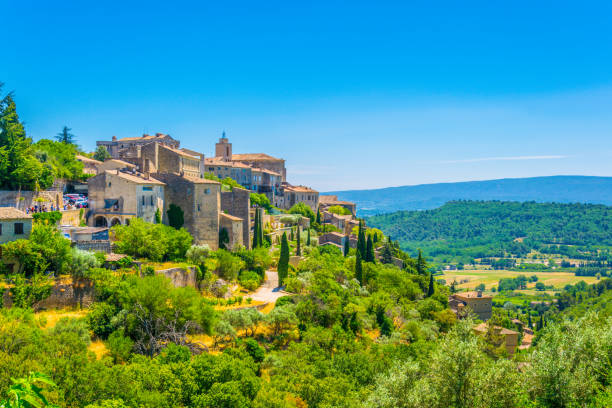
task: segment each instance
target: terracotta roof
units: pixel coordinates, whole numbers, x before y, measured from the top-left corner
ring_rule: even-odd
[[[186,152],[182,150],[172,148],[168,146],[161,144],[160,143],[160,148],[163,148],[167,150],[175,153],[181,156],[189,158],[193,160],[198,160],[199,162],[199,156],[195,156]]]
[[[4,220],[13,219],[30,219],[33,217],[29,214],[26,214],[26,213],[16,208],[12,207],[0,207],[0,219],[6,219]]]
[[[94,164],[97,165],[102,163],[102,162],[85,156],[79,155],[75,155],[75,158],[79,161],[86,163]]]
[[[151,184],[164,185],[166,184],[151,177],[145,178],[139,175],[134,175],[123,172],[110,171],[108,169],[105,173],[112,175],[117,176],[127,181],[139,184]]]
[[[273,170],[265,169],[258,169],[262,171],[261,172],[270,174],[276,176],[280,177],[281,175],[280,173],[272,171]]]
[[[318,193],[317,191],[308,187],[304,186],[285,186],[284,189],[285,191],[296,192],[307,192]]]
[[[505,328],[498,326],[493,326],[495,330],[498,330],[500,334],[505,334],[503,335],[512,334],[518,334],[518,332]],[[487,323],[482,323],[473,328],[477,331],[482,332],[486,332],[487,328]]]
[[[123,165],[126,167],[134,168],[137,166],[133,164],[119,159],[108,159],[104,161],[104,163],[111,162]]]
[[[232,161],[284,161],[284,159],[275,158],[275,157],[268,155],[264,153],[253,153],[249,154],[232,154]]]
[[[219,185],[222,184],[214,180],[210,180],[205,178],[194,177],[183,175],[182,178],[195,184],[212,184]]]
[[[475,291],[470,291],[472,292],[466,292],[456,293],[455,296],[459,298],[467,298],[471,299],[476,298],[485,298],[491,299],[492,297],[481,292],[480,291],[481,296],[478,296],[479,292]]]
[[[166,134],[158,133],[154,135],[151,135],[145,134],[140,137],[127,137],[119,139],[119,141],[134,141],[143,140],[141,141],[149,140],[162,139],[168,137],[172,138]]]
[[[320,195],[319,200],[320,198],[320,203],[331,203],[339,201],[337,195]]]
[[[243,168],[252,169],[252,167],[240,162],[234,162],[224,161],[222,158],[218,157],[215,157],[211,158],[205,158],[205,165],[209,165],[222,166],[237,168]]]
[[[180,150],[195,157],[201,158],[200,157],[204,158],[204,154],[187,148],[181,148]]]
[[[239,217],[238,217],[225,213],[220,213],[221,216],[225,218],[229,219],[233,221],[241,221],[242,223],[243,219]]]

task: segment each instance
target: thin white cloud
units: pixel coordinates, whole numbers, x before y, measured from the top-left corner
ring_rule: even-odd
[[[530,160],[541,160],[564,159],[569,156],[561,155],[539,155],[537,156],[520,156],[498,157],[477,158],[471,159],[455,160],[441,161],[440,163],[444,164],[465,163],[485,162],[490,161],[507,161]]]

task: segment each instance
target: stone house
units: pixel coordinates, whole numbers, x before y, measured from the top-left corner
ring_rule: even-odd
[[[102,163],[103,162],[84,156],[80,155],[76,155],[75,158],[82,163],[83,163],[83,172],[84,174],[95,175],[98,173],[98,168]]]
[[[147,174],[133,173],[127,173],[116,170],[114,171],[105,171],[89,179],[88,183],[89,197],[89,210],[87,214],[88,223],[90,226],[101,227],[111,226],[119,224],[128,224],[131,218],[137,217],[149,222],[155,222],[155,214],[157,210],[163,213],[164,206],[165,184]]]
[[[353,216],[357,215],[356,214],[356,204],[352,202],[338,200],[337,195],[320,195],[319,200],[322,211],[326,210],[330,207],[335,206],[340,206],[345,208],[350,211]]]
[[[151,142],[141,147],[140,156],[137,160],[139,168],[144,172],[157,173],[169,173],[182,174],[188,177],[195,178],[202,178],[204,175],[202,170],[204,167],[204,155],[195,152],[189,153],[185,149],[179,150],[157,142]]]
[[[251,226],[250,191],[239,188],[234,188],[230,191],[225,191],[221,192],[221,212],[240,218],[242,221],[242,243],[247,249],[250,248],[251,242],[250,236]]]
[[[473,291],[469,292],[463,292],[452,295],[449,299],[449,306],[457,315],[459,317],[465,316],[468,308],[475,314],[477,315],[480,320],[486,321],[490,319],[492,315],[492,297],[484,294],[480,291]]]
[[[337,246],[343,250],[345,243],[349,238],[347,235],[336,232],[330,232],[322,234],[318,237],[318,245],[323,245],[332,244]]]
[[[229,177],[236,181],[236,182],[250,191],[252,188],[252,168],[249,166],[242,163],[227,161],[225,161],[217,157],[213,158],[205,158],[205,171],[212,174],[221,179]]]
[[[119,139],[115,136],[113,136],[111,141],[97,141],[96,146],[104,146],[109,152],[113,159],[120,159],[124,160],[129,159],[137,159],[141,157],[141,147],[152,142],[156,142],[174,149],[179,149],[180,145],[180,142],[169,135],[160,133],[153,135],[144,134],[140,137],[128,137]]]
[[[163,213],[163,223],[168,224],[167,213],[171,203],[177,206],[183,211],[185,229],[193,236],[195,245],[207,245],[214,250],[218,249],[219,237],[219,218],[221,202],[220,196],[221,192],[221,186],[218,182],[202,178],[196,178],[169,173],[156,173],[154,176],[166,184]]]
[[[28,239],[32,229],[32,216],[14,207],[0,207],[0,244],[21,239]]]
[[[273,157],[264,153],[244,154],[233,154],[232,145],[226,137],[225,138],[225,131],[222,136],[216,144],[215,147],[215,157],[223,161],[230,162],[239,162],[247,165],[253,168],[269,170],[277,174],[281,177],[281,183],[286,181],[286,175],[285,160]]]
[[[493,330],[499,335],[503,336],[504,345],[509,356],[513,355],[516,349],[519,345],[519,332],[498,326],[493,326]],[[487,323],[482,323],[474,327],[474,331],[478,334],[483,335],[487,332],[488,328]]]
[[[309,206],[315,213],[317,211],[319,204],[319,193],[315,190],[305,186],[293,186],[286,183],[281,187],[281,193],[275,197],[274,205],[280,208],[288,210],[296,204],[302,202]]]
[[[243,219],[232,215],[221,212],[219,217],[220,221],[220,230],[224,229],[228,232],[229,241],[227,244],[227,249],[231,250],[235,249],[238,245],[244,245],[243,228]]]

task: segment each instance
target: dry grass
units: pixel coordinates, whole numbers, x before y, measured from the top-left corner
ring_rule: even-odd
[[[100,340],[96,340],[91,342],[88,348],[90,352],[91,351],[95,354],[97,359],[101,359],[107,352],[107,349],[104,343]]]
[[[86,316],[89,310],[85,309],[81,310],[69,309],[56,309],[54,310],[50,310],[38,312],[36,314],[37,318],[45,325],[43,327],[46,329],[54,327],[60,319],[64,317],[75,318],[81,318]]]

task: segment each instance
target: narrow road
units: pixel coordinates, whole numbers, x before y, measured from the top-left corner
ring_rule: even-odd
[[[287,294],[278,287],[278,274],[276,271],[268,270],[266,273],[266,279],[262,286],[255,291],[250,297],[254,300],[265,302],[269,302],[274,303],[279,298]]]

